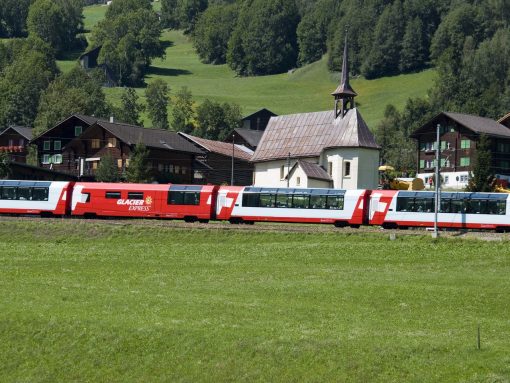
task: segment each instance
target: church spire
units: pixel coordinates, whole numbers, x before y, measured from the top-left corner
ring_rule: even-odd
[[[357,94],[350,85],[349,80],[348,48],[347,39],[347,30],[345,33],[345,38],[343,58],[341,81],[340,84],[332,94],[335,99],[335,119],[341,114],[341,118],[346,114],[348,110],[355,107],[354,98]],[[339,112],[338,108],[338,103],[341,102],[341,108]]]

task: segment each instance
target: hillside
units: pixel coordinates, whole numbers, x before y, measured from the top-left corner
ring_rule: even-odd
[[[244,115],[265,107],[279,114],[299,113],[331,109],[333,104],[330,93],[334,90],[339,80],[339,73],[330,73],[327,68],[327,57],[325,56],[319,61],[298,69],[292,73],[258,77],[239,77],[226,65],[207,65],[200,62],[190,40],[179,31],[167,30],[162,34],[162,39],[167,45],[165,58],[155,60],[146,77],[146,82],[150,83],[154,78],[161,78],[169,84],[172,95],[183,86],[187,86],[191,91],[196,101],[200,103],[207,98],[222,102],[234,102],[240,104]],[[373,129],[382,117],[387,104],[391,103],[400,109],[409,97],[424,97],[432,83],[435,73],[432,69],[419,73],[382,78],[374,80],[367,80],[360,78],[352,80],[352,85],[359,95],[356,100],[361,111],[368,125]],[[85,27],[89,30],[103,17],[106,7],[102,6],[91,6],[84,9]],[[123,88],[106,89],[107,96],[113,103],[117,103]],[[71,56],[69,61],[59,61],[59,65],[63,71],[70,68],[77,55]],[[140,88],[136,90],[143,99],[144,89]]]

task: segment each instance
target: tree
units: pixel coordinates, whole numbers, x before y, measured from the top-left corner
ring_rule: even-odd
[[[172,126],[175,131],[180,131],[186,133],[190,133],[194,130],[193,120],[195,113],[193,108],[193,104],[192,93],[184,85],[177,93],[174,99],[173,105],[172,116]]]
[[[145,109],[144,105],[138,103],[139,97],[134,89],[127,87],[123,92],[121,96],[121,107],[117,109],[115,116],[116,116],[119,121],[130,124],[141,126],[143,125],[140,119],[140,114]]]
[[[37,111],[37,116],[34,123],[34,133],[39,134],[51,128],[58,122],[72,114],[76,113],[106,117],[109,113],[108,107],[106,102],[105,95],[99,82],[89,76],[82,68],[77,66],[67,73],[60,76],[53,81],[42,94]]]
[[[297,43],[296,30],[299,20],[299,14],[294,0],[255,0],[245,3],[241,8],[238,22],[230,40],[227,56],[227,61],[230,67],[240,75],[262,75],[280,73],[284,72],[296,65],[297,53]]]
[[[206,11],[201,14],[197,21],[193,34],[193,44],[202,62],[214,64],[222,64],[226,63],[226,58],[228,42],[236,23],[238,15],[238,7],[235,3],[231,5],[218,5],[209,7]]]
[[[7,178],[10,174],[10,162],[8,154],[4,151],[0,151],[0,179],[5,178]]]
[[[423,23],[420,18],[417,17],[407,24],[403,38],[401,54],[399,65],[399,70],[404,73],[414,71],[422,68],[425,66],[427,53],[427,49],[425,45],[425,39],[423,35]]]
[[[148,161],[149,151],[143,143],[137,143],[132,153],[129,164],[126,171],[126,178],[127,182],[138,183],[147,183],[151,181],[149,162]]]
[[[178,2],[177,0],[161,0],[161,17],[163,25],[168,28],[175,29],[179,28],[179,18],[177,10],[178,10],[177,6]]]
[[[492,171],[492,159],[490,147],[490,142],[488,138],[485,134],[481,134],[478,141],[476,149],[476,155],[473,168],[472,176],[469,181],[467,188],[468,191],[477,192],[488,192],[492,191],[491,181],[494,175]]]
[[[178,5],[179,27],[184,29],[185,33],[189,33],[193,32],[196,22],[200,14],[207,8],[208,2],[207,0],[179,0]]]
[[[223,141],[234,129],[240,127],[242,118],[240,108],[237,104],[219,103],[206,99],[197,109],[197,125],[194,130],[193,134],[207,139]]]
[[[169,129],[168,116],[168,111],[167,111],[169,100],[169,95],[168,97],[169,90],[168,85],[162,79],[157,79],[148,85],[145,92],[147,103],[147,110],[154,128],[165,129]]]
[[[95,177],[97,181],[102,182],[119,182],[119,174],[118,169],[111,154],[107,152],[101,159],[95,173]]]
[[[26,23],[30,5],[33,0],[2,0],[0,3],[0,37],[22,37],[26,35],[27,31]]]
[[[142,85],[143,77],[153,58],[164,56],[164,49],[159,39],[161,34],[161,26],[156,14],[152,9],[148,0],[141,1],[135,0],[126,0],[124,1],[114,1],[106,13],[105,18],[94,28],[92,36],[93,46],[102,46],[98,60],[102,64],[106,64],[111,71],[118,84],[130,86]]]

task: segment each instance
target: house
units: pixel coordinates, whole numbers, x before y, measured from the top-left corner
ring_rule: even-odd
[[[234,130],[225,140],[225,142],[240,144],[254,151],[257,147],[271,117],[278,116],[274,113],[266,108],[264,108],[245,117],[242,120],[243,126]]]
[[[71,174],[75,171],[76,164],[68,158],[64,158],[62,148],[75,138],[79,136],[98,120],[97,117],[74,114],[58,123],[54,127],[39,135],[33,138],[29,144],[37,146],[38,162],[41,167]]]
[[[229,143],[210,140],[183,133],[178,133],[183,137],[205,152],[202,156],[197,157],[197,166],[195,166],[194,183],[203,184],[213,184],[218,185],[225,184],[229,185],[231,184],[243,186],[252,184],[253,172],[253,165],[250,161],[254,152],[244,146],[233,143]]]
[[[332,187],[342,189],[376,189],[378,183],[379,147],[372,134],[355,105],[354,99],[357,95],[349,83],[347,40],[344,49],[341,83],[332,94],[334,98],[334,110],[318,112],[277,116],[271,117],[252,159],[255,165],[254,178],[254,185],[259,186],[286,187]]]
[[[8,153],[10,161],[20,163],[26,163],[26,159],[28,152],[28,144],[32,137],[32,132],[31,128],[18,126],[11,126],[0,132],[0,151]]]
[[[101,160],[106,154],[110,154],[116,164],[121,177],[129,165],[131,155],[137,143],[143,143],[149,151],[149,165],[152,170],[152,175],[156,181],[163,183],[193,183],[194,164],[196,157],[202,155],[203,151],[176,133],[168,130],[152,129],[117,122],[98,120],[84,132],[70,141],[62,149],[64,166],[69,166],[72,173],[87,179],[94,179],[95,172]]]
[[[107,87],[111,87],[115,86],[114,76],[108,65],[104,64],[98,64],[98,58],[102,47],[101,45],[86,52],[79,56],[79,61],[80,65],[84,70],[89,71],[94,69],[98,69],[102,71],[104,75],[104,79],[103,86]]]
[[[439,124],[440,132],[440,167],[444,188],[455,189],[462,189],[466,187],[475,162],[477,142],[481,134],[485,134],[489,138],[492,155],[492,168],[494,173],[502,178],[508,178],[510,174],[510,128],[493,119],[466,114],[447,112],[441,112],[410,135],[417,141],[417,166],[418,172],[417,177],[422,178],[427,185],[434,173],[435,167],[436,132]],[[504,124],[507,120],[501,119]]]
[[[278,116],[270,110],[263,108],[249,115],[245,116],[242,120],[243,125],[242,129],[252,130],[259,131],[264,131],[268,124],[271,117]]]

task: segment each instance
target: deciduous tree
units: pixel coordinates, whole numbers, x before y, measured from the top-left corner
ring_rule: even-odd
[[[98,166],[95,172],[95,177],[97,181],[102,182],[119,182],[119,172],[117,167],[111,154],[107,153],[102,156]]]
[[[162,79],[157,79],[148,85],[145,92],[147,103],[147,110],[154,128],[165,129],[169,129],[168,116],[168,111],[167,111],[169,100],[169,95],[168,97],[169,90],[168,85]]]
[[[132,153],[130,158],[129,165],[126,171],[126,178],[127,182],[138,183],[146,183],[151,182],[152,178],[150,174],[149,159],[148,161],[149,151],[143,143],[137,143]]]
[[[193,121],[195,114],[193,107],[193,100],[191,91],[186,87],[182,87],[177,93],[174,99],[172,113],[172,127],[175,131],[179,131],[187,133],[191,133],[193,131],[194,127]]]

